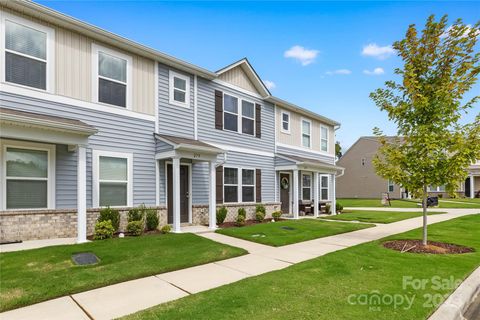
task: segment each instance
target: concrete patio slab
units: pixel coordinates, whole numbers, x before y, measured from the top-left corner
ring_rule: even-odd
[[[92,290],[71,296],[95,320],[112,319],[136,312],[159,304],[178,299],[187,295],[187,293],[154,276],[152,276]],[[66,317],[62,319],[70,319]]]
[[[249,276],[248,274],[214,263],[207,264],[190,268],[157,275],[158,278],[168,282],[169,283],[190,293],[195,293],[218,287],[227,284],[241,280]]]
[[[292,265],[293,264],[254,254],[250,254],[238,257],[220,261],[215,263],[250,275],[257,275],[276,270],[282,269]]]
[[[88,320],[90,319],[74,301],[69,297],[67,296],[40,303],[14,310],[5,312],[0,314],[0,319],[5,320],[62,320],[66,319],[73,320]]]
[[[54,239],[34,240],[24,241],[20,243],[16,243],[0,245],[0,253],[17,251],[33,249],[51,246],[71,244],[76,244],[76,238],[58,238]]]

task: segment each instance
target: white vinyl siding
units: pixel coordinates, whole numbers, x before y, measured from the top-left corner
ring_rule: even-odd
[[[7,142],[2,142],[2,167],[5,168],[2,172],[2,209],[53,209],[55,201],[55,145],[40,144],[27,142],[4,140]]]
[[[170,104],[179,106],[189,108],[190,96],[190,77],[180,74],[170,70],[169,73],[169,100]]]

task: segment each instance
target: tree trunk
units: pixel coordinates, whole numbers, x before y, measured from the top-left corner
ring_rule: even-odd
[[[425,247],[427,244],[427,199],[428,195],[427,190],[427,186],[423,186],[422,200],[423,218],[423,238],[422,243]]]

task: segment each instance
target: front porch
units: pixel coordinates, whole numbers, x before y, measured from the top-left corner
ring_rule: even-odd
[[[476,170],[471,172],[465,182],[464,191],[465,189],[465,197],[473,199],[476,198],[480,198],[480,167]]]
[[[326,163],[316,159],[302,157],[290,155],[277,154],[275,161],[276,165],[277,194],[280,202],[282,203],[282,212],[286,215],[296,219],[300,216],[311,215],[316,218],[319,217],[320,213],[324,210],[330,205],[330,214],[336,214],[336,200],[335,185],[336,177],[343,174],[344,169],[340,167]]]

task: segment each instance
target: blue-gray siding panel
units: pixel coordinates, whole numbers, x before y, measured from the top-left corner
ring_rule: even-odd
[[[173,150],[173,146],[162,141],[158,140],[156,140],[156,153],[159,153]]]
[[[155,205],[155,164],[154,160],[155,150],[155,144],[153,135],[155,122],[125,116],[42,100],[2,92],[0,100],[2,106],[19,110],[80,120],[97,128],[99,132],[89,138],[89,144],[87,148],[87,207],[92,207],[92,149],[105,150],[129,153],[133,153],[134,174],[133,179],[133,205],[147,204],[145,205]],[[71,208],[76,206],[76,170],[68,166],[76,160],[76,154],[60,147],[58,153],[57,176],[57,208]],[[66,186],[66,190],[60,190],[62,186]]]
[[[68,152],[68,147],[65,145],[56,145],[56,208],[75,208],[77,201],[77,185],[76,181],[77,175],[77,152]]]
[[[197,204],[208,204],[209,196],[209,177],[210,179],[209,170],[209,162],[196,162],[198,163],[193,163],[192,168],[192,204],[196,205]]]
[[[308,150],[304,150],[306,151],[285,147],[281,146],[277,146],[277,153],[287,155],[294,155],[302,157],[306,157],[314,159],[317,159],[323,162],[330,164],[335,164],[335,158],[330,156],[322,155],[317,153],[309,152]]]

